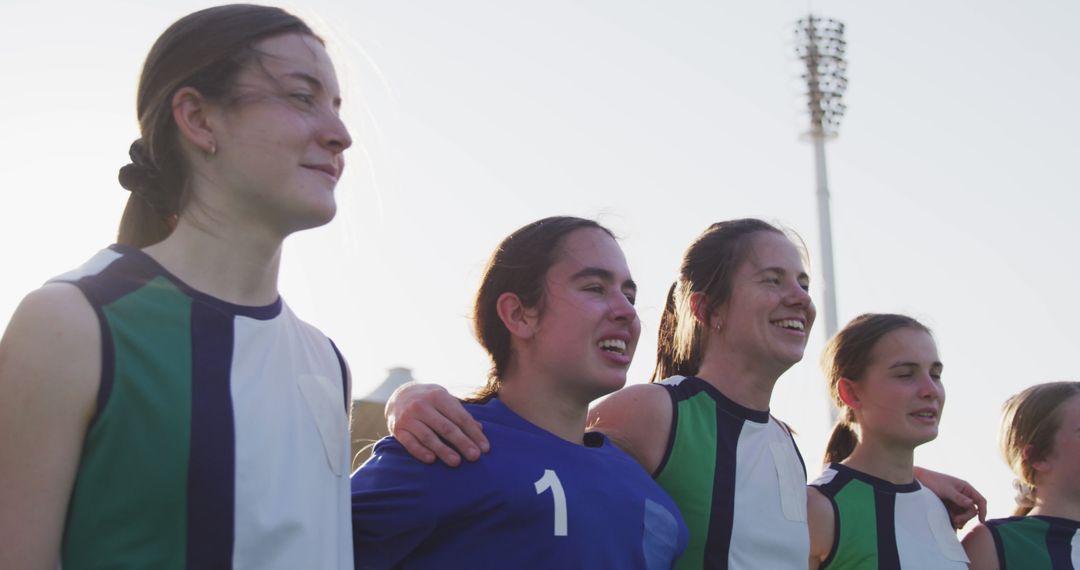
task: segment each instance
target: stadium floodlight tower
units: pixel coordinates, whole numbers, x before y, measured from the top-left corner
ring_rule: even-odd
[[[842,99],[847,87],[844,30],[844,24],[836,20],[810,15],[797,21],[795,26],[796,54],[806,66],[802,76],[807,86],[806,94],[810,120],[809,130],[805,134],[814,146],[822,271],[824,287],[825,338],[831,338],[837,331],[836,289],[834,271],[830,206],[825,155],[825,141],[836,137],[846,109]],[[834,422],[837,414],[835,407],[829,406]]]

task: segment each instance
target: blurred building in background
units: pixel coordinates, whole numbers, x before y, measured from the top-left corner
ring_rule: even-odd
[[[390,368],[387,377],[378,387],[365,397],[353,401],[351,431],[352,455],[353,459],[352,466],[354,470],[370,457],[373,444],[382,437],[388,435],[384,414],[385,403],[396,389],[402,385],[413,380],[411,369],[402,367]]]

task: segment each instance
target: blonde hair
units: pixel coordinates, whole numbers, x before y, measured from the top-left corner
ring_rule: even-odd
[[[1053,451],[1054,437],[1061,425],[1061,407],[1063,403],[1080,394],[1080,382],[1061,381],[1034,385],[1009,398],[1004,405],[1000,441],[1001,452],[1006,462],[1018,478],[1014,486],[1018,492],[1016,497],[1017,507],[1013,515],[1026,515],[1034,506],[1034,499],[1037,493],[1033,463],[1050,455]]]

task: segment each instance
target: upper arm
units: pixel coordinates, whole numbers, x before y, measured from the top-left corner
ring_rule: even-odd
[[[95,410],[101,370],[101,335],[96,315],[82,293],[70,284],[54,284],[45,286],[27,296],[16,310],[0,342],[0,465],[4,466],[0,471],[0,567],[52,567],[56,566],[70,492],[73,485],[85,432]]]
[[[450,470],[438,465],[426,465],[413,458],[395,440],[386,437],[376,445],[371,459],[351,476],[352,527],[355,559],[358,568],[390,568],[402,560],[425,540],[434,529],[443,494],[432,489],[439,481],[440,477],[453,476]]]
[[[975,570],[999,570],[999,563],[996,548],[991,531],[987,526],[979,524],[961,541],[970,561],[970,569]]]
[[[835,513],[831,500],[814,487],[808,485],[807,489],[808,523],[810,535],[810,569],[817,568],[830,554],[833,547],[835,528]]]
[[[672,427],[673,409],[671,397],[664,387],[654,384],[640,384],[626,387],[612,394],[595,405],[589,412],[589,429],[602,432],[624,451],[636,459],[650,474],[654,474],[664,459]]]

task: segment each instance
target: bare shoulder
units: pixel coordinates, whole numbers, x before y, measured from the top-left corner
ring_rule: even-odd
[[[970,568],[974,570],[999,570],[999,564],[996,549],[991,531],[985,524],[978,524],[963,538],[962,543],[970,561]]]
[[[835,514],[831,500],[813,486],[807,486],[807,504],[808,522],[810,534],[811,550],[811,562],[814,567],[824,561],[830,553],[833,545],[835,524]]]
[[[610,395],[593,406],[589,415],[590,428],[604,433],[621,448],[636,459],[650,474],[655,471],[663,459],[670,433],[673,412],[671,398],[666,389],[658,384],[639,384],[626,387]]]
[[[0,342],[0,435],[0,464],[14,467],[0,472],[0,556],[0,567],[56,567],[60,541],[67,506],[86,430],[95,408],[101,370],[101,339],[96,315],[80,291],[71,284],[46,285],[27,296],[15,311]]]
[[[97,318],[89,302],[74,285],[62,283],[46,285],[32,292],[24,298],[14,313],[0,342],[0,380],[5,391],[12,389],[17,384],[32,384],[40,388],[61,388],[70,397],[94,396],[99,382],[101,335]]]

